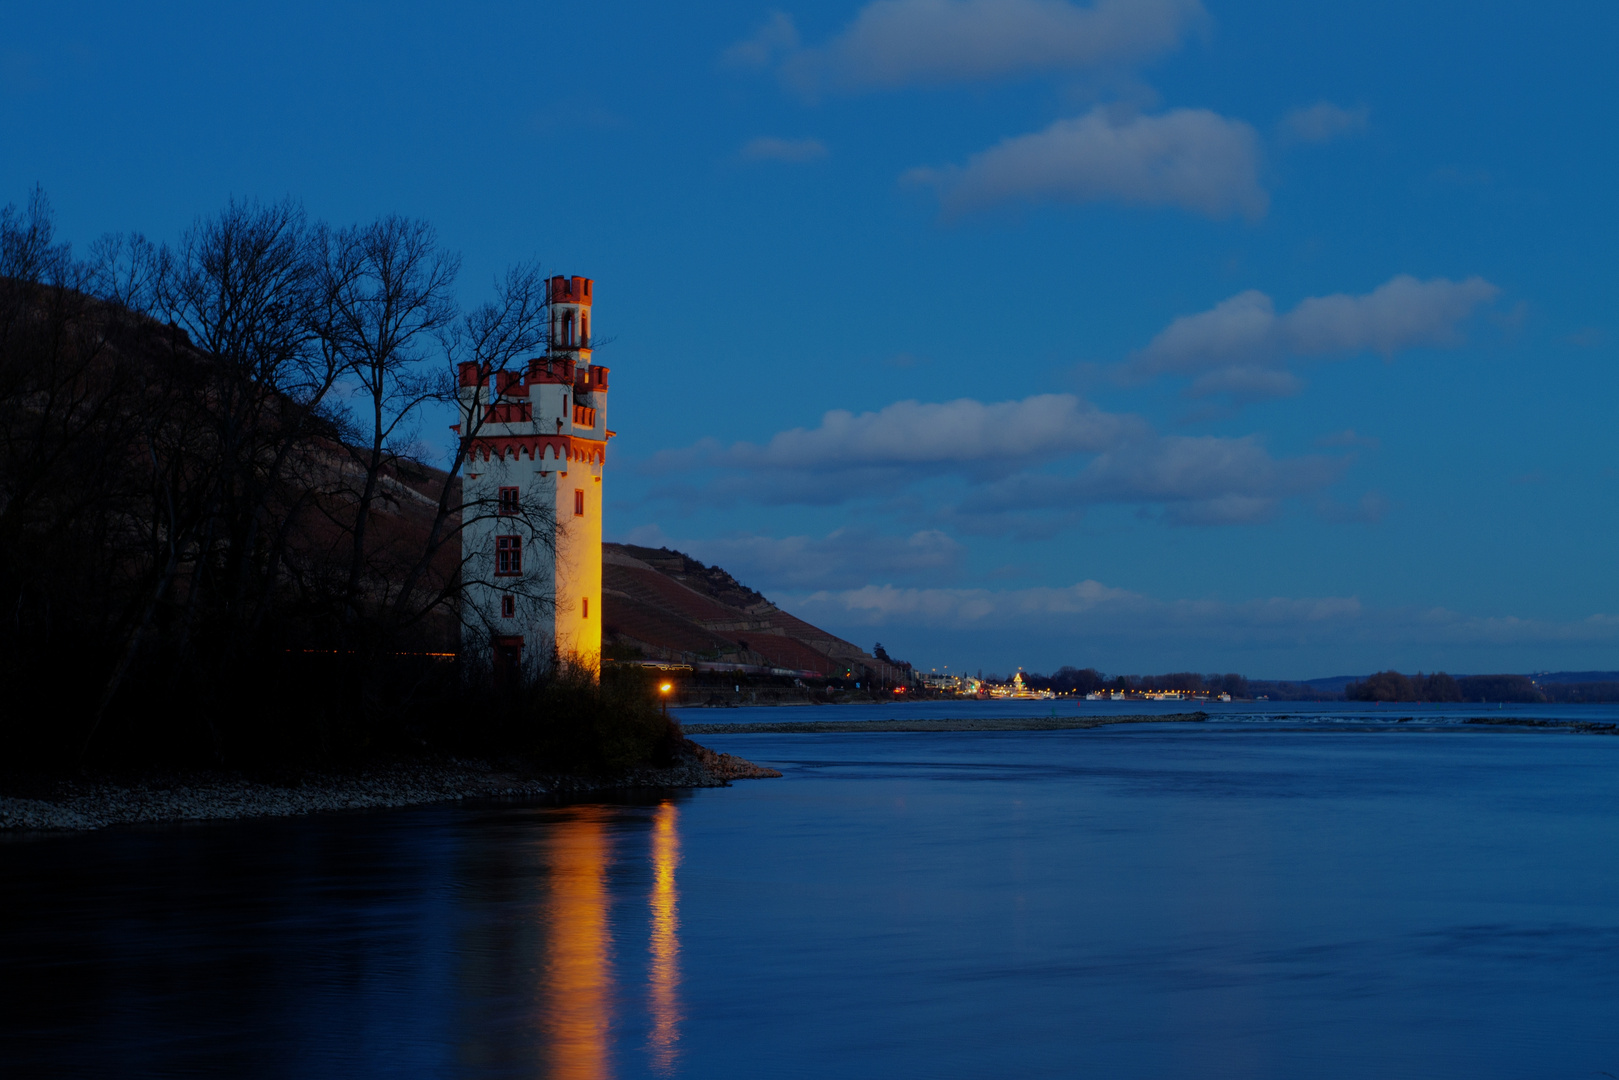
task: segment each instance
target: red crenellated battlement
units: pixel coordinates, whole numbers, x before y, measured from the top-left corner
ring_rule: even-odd
[[[565,435],[528,435],[479,436],[472,440],[469,456],[475,461],[504,460],[509,457],[515,460],[526,457],[529,461],[538,462],[545,460],[545,450],[550,448],[552,460],[602,464],[605,460],[606,442]]]
[[[572,358],[564,355],[535,357],[529,362],[528,382],[532,384],[542,383],[553,384],[574,384],[576,380],[576,365]]]
[[[592,279],[576,276],[571,277],[558,275],[550,278],[550,298],[552,303],[564,303],[588,306],[592,303]]]

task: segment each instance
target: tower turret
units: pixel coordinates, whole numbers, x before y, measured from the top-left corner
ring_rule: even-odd
[[[558,275],[550,279],[551,329],[551,348],[553,353],[578,354],[577,361],[589,364],[591,327],[592,279],[576,276],[570,277]]]

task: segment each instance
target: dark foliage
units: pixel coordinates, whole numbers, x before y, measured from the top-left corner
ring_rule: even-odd
[[[569,772],[612,773],[636,766],[674,764],[684,744],[678,724],[663,713],[658,697],[656,672],[633,666],[607,665],[599,674],[589,665],[563,662],[514,686],[501,686],[483,674],[476,678],[472,689],[462,688],[451,707],[424,727],[427,737],[435,745],[481,755],[515,754],[538,766]]]
[[[1537,682],[1537,686],[1547,699],[1554,702],[1575,704],[1619,702],[1619,681],[1592,681],[1588,682],[1559,682],[1555,683]]]
[[[1527,676],[1513,675],[1464,676],[1458,679],[1442,672],[1426,676],[1420,673],[1410,677],[1390,669],[1349,684],[1345,688],[1346,700],[1381,702],[1500,702],[1541,703],[1548,697]]]
[[[0,210],[0,612],[0,673],[9,697],[0,715],[0,764],[12,769],[94,762],[101,765],[211,764],[246,768],[336,761],[461,745],[468,731],[506,730],[523,752],[589,768],[619,767],[665,738],[646,688],[614,677],[603,684],[564,664],[517,692],[494,695],[486,676],[454,661],[463,632],[473,641],[482,628],[460,626],[460,528],[497,508],[462,502],[458,471],[476,431],[465,431],[447,471],[415,457],[415,425],[423,406],[453,398],[455,365],[468,360],[487,376],[544,347],[545,289],[536,267],[519,265],[497,284],[493,301],[461,314],[450,303],[456,259],[440,249],[428,225],[393,218],[341,231],[308,222],[294,204],[234,204],[196,223],[172,249],[130,235],[104,238],[86,263],[53,239],[50,206],[38,191],[26,207]],[[524,508],[522,522],[542,544],[556,525],[545,508]],[[469,703],[505,710],[491,721]]]
[[[1548,699],[1527,675],[1478,675],[1463,677],[1456,680],[1460,694],[1456,700],[1474,702],[1543,703]]]

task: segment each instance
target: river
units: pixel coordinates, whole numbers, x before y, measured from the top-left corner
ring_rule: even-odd
[[[1619,736],[1464,726],[1463,713],[1277,707],[1185,723],[1034,733],[709,735],[709,745],[782,769],[784,778],[717,789],[563,806],[489,804],[133,829],[0,843],[0,1072],[7,1076],[788,1077],[1595,1077],[1619,1070]],[[687,720],[822,719],[811,709],[687,711]],[[1611,720],[1613,711],[1540,708],[1536,715]]]

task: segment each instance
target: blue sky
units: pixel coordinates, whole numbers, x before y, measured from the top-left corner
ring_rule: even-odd
[[[1472,671],[1619,668],[1619,457],[1613,123],[1619,8],[1595,4],[982,0],[880,0],[869,4],[313,5],[35,5],[7,12],[0,44],[0,203],[43,185],[76,246],[116,229],[167,239],[232,196],[300,199],[311,215],[341,223],[397,212],[429,219],[465,258],[460,290],[473,303],[506,264],[526,257],[597,280],[598,360],[614,367],[609,537],[680,548],[729,569],[791,610],[869,647],[874,639],[924,667],[1240,671],[1259,677],[1306,677],[1387,667]]]

